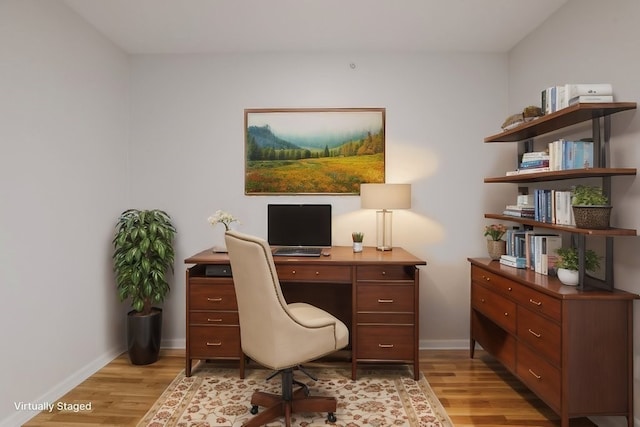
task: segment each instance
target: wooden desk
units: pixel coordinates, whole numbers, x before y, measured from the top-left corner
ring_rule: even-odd
[[[414,379],[419,377],[418,343],[419,339],[419,265],[427,264],[401,248],[383,252],[367,246],[361,253],[354,253],[350,247],[332,247],[330,256],[312,257],[273,257],[287,303],[303,301],[323,308],[344,322],[349,329],[352,370],[352,377],[355,381],[358,363],[413,363]],[[207,266],[229,266],[228,254],[214,253],[208,248],[184,260],[186,264],[195,264],[186,270],[186,375],[190,377],[193,360],[231,359],[239,361],[240,376],[244,378],[244,356],[241,350],[239,321],[232,277],[215,277],[207,274]]]

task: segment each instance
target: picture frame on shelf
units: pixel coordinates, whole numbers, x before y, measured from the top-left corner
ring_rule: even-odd
[[[269,109],[244,109],[245,150],[245,195],[299,194],[324,195],[336,194],[343,195],[357,195],[361,183],[385,183],[385,108],[273,108]]]

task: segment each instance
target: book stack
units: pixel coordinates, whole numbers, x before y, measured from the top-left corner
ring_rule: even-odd
[[[567,84],[549,87],[541,91],[541,107],[544,114],[549,114],[577,103],[598,103],[613,102],[613,92],[612,85],[608,83],[582,84],[569,83]]]
[[[550,156],[548,152],[544,151],[545,152],[527,152],[523,154],[517,170],[507,172],[507,176],[529,173],[533,173],[550,171]]]
[[[521,269],[530,269],[540,274],[546,275],[555,274],[555,265],[558,259],[557,250],[562,247],[562,237],[557,234],[537,233],[531,230],[517,229],[512,229],[505,232],[506,248],[506,254],[501,256],[500,261],[501,264]]]
[[[535,215],[534,196],[532,195],[519,195],[517,199],[516,205],[507,205],[503,212],[504,215],[522,218],[529,218],[534,219]]]

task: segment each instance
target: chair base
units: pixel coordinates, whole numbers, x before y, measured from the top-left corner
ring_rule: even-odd
[[[335,422],[336,418],[334,414],[337,408],[337,400],[333,397],[310,396],[306,386],[299,388],[295,391],[291,391],[291,372],[283,371],[283,394],[281,395],[257,391],[253,393],[251,400],[252,407],[251,414],[257,414],[259,406],[267,408],[265,410],[244,424],[243,427],[255,427],[262,426],[284,415],[286,427],[290,427],[291,423],[291,414],[295,413],[312,412],[328,412],[327,419],[331,422]]]

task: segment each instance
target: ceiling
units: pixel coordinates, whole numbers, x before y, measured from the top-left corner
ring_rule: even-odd
[[[69,6],[122,49],[132,54],[157,53],[299,52],[412,51],[507,52],[568,0],[62,0]]]

